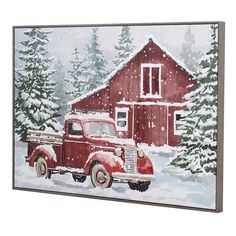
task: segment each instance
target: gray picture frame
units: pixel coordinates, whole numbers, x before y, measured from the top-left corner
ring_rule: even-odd
[[[29,191],[70,196],[81,197],[85,197],[94,199],[98,199],[116,201],[130,203],[134,203],[150,205],[159,206],[179,208],[184,209],[197,210],[211,212],[223,212],[223,169],[224,125],[224,83],[225,43],[225,22],[219,21],[206,21],[204,22],[177,22],[155,23],[134,23],[100,24],[83,24],[61,25],[27,25],[13,26],[12,31],[13,42],[12,47],[12,63],[13,85],[13,106],[12,113],[13,117],[12,124],[12,148],[13,152],[12,161],[12,189],[17,190]],[[14,132],[15,123],[14,119],[15,115],[14,109],[15,93],[15,29],[36,27],[43,28],[51,28],[74,27],[94,27],[117,26],[127,25],[130,26],[149,26],[156,25],[154,26],[183,25],[202,25],[204,24],[218,24],[218,40],[219,44],[218,59],[218,98],[217,121],[217,159],[216,182],[216,200],[215,209],[208,209],[204,208],[183,206],[170,204],[156,203],[146,202],[140,201],[106,197],[94,196],[83,194],[78,194],[61,192],[28,188],[17,187],[15,184],[15,130]]]

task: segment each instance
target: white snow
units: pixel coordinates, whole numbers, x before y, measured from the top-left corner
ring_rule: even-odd
[[[81,120],[88,119],[103,120],[115,123],[113,119],[109,117],[109,113],[82,113],[79,112],[75,114],[66,114],[65,119],[65,121],[69,119],[77,119]]]
[[[135,143],[133,139],[123,139],[115,137],[105,137],[105,136],[100,138],[92,137],[92,139],[96,140],[107,141],[111,143],[122,145],[130,145],[135,146]]]
[[[84,173],[84,169],[82,168],[74,168],[62,166],[58,166],[57,165],[56,170],[68,171],[72,173],[74,172],[77,173]]]
[[[56,154],[52,146],[53,145],[49,145],[45,144],[43,145],[41,145],[37,146],[35,150],[36,150],[40,148],[44,149],[48,154],[52,157],[53,161],[57,162]]]
[[[132,191],[127,184],[117,183],[112,184],[111,188],[105,189],[94,188],[89,177],[87,177],[86,181],[83,183],[74,182],[71,174],[60,175],[58,174],[52,175],[51,179],[38,178],[36,175],[35,169],[30,167],[24,161],[24,157],[27,153],[26,144],[20,142],[16,142],[15,171],[15,187],[44,190],[66,193],[83,194],[93,196],[98,196],[108,198],[112,198],[132,200],[136,200],[146,202],[178,205],[182,206],[199,207],[209,209],[215,209],[215,178],[203,177],[201,181],[183,179],[179,176],[164,172],[166,165],[172,157],[170,156],[173,148],[166,146],[157,148],[155,152],[155,147],[148,147],[153,149],[153,152],[149,152],[150,157],[154,165],[154,169],[155,181],[152,182],[149,189],[145,192]],[[163,149],[169,155],[157,151]]]

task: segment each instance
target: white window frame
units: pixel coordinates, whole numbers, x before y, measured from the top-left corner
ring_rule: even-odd
[[[126,108],[120,108],[116,107],[115,110],[115,122],[116,130],[119,131],[128,131],[128,116],[129,108],[125,107]],[[125,127],[121,127],[117,125],[117,122],[120,121],[126,121],[126,125]],[[126,118],[120,118],[118,119],[118,113],[121,112],[126,113]]]
[[[178,110],[174,111],[174,134],[176,135],[180,135],[185,131],[183,130],[177,130],[176,128],[176,124],[178,124],[177,120],[176,119],[176,115],[178,114],[183,115],[181,114],[186,114],[186,112],[182,110]]]
[[[140,89],[141,87],[140,93],[140,97],[145,98],[159,98],[163,97],[161,95],[161,68],[162,64],[143,63],[141,65],[141,84]],[[157,95],[151,93],[152,91],[152,68],[159,68],[159,94]],[[149,77],[150,93],[145,95],[143,93],[143,68],[148,68],[146,67],[150,68]]]

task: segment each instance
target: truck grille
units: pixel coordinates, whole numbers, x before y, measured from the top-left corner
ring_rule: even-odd
[[[133,174],[137,173],[137,150],[134,148],[125,148],[124,151],[125,161],[124,168],[126,173],[130,173]]]

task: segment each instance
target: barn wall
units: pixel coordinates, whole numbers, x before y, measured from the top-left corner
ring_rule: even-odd
[[[123,69],[117,72],[113,77],[110,82],[112,98],[113,102],[122,101],[120,100],[131,101],[148,101],[171,102],[183,102],[183,96],[187,93],[191,91],[191,87],[194,83],[191,76],[182,68],[170,57],[164,53],[157,45],[152,42],[149,42],[134,58],[129,61]],[[140,98],[141,72],[141,63],[147,63],[162,64],[161,73],[161,98]],[[190,86],[187,88],[185,87]]]
[[[95,93],[80,101],[72,105],[72,109],[80,109],[97,110],[109,110],[110,102],[109,104],[110,98],[110,94],[109,87],[106,87],[106,88],[99,91],[100,92]]]
[[[166,122],[167,124],[166,115],[166,106],[143,106],[136,105],[135,107],[134,120],[134,138],[137,143],[146,143],[150,145],[153,144],[159,146],[163,145],[167,143],[167,133]]]

